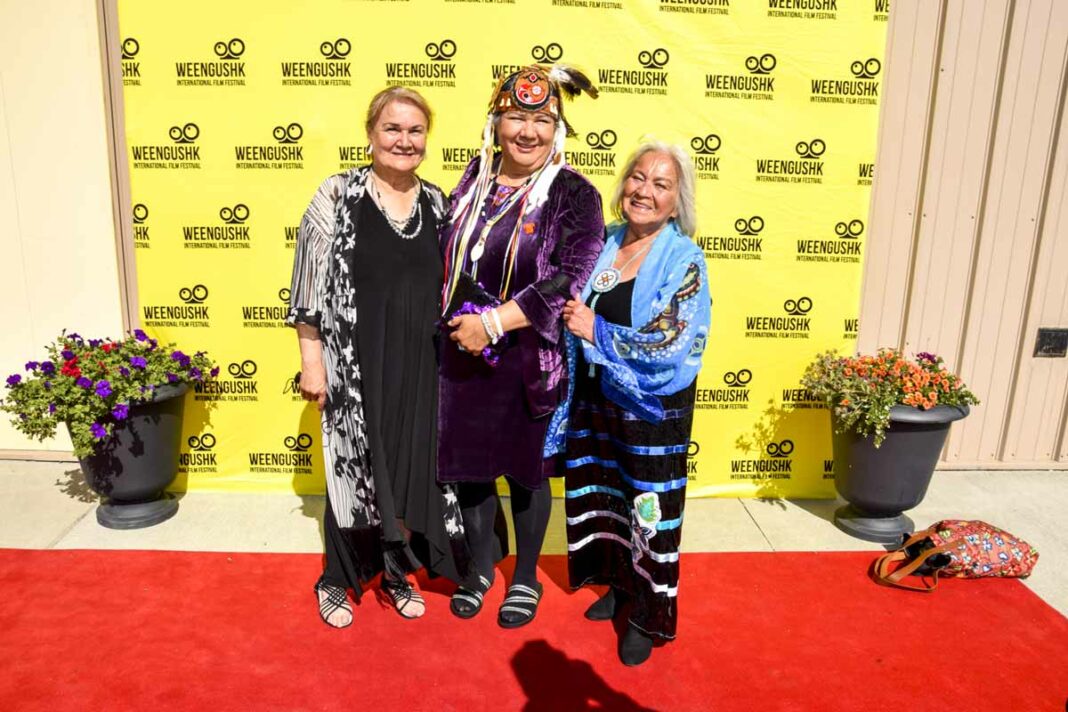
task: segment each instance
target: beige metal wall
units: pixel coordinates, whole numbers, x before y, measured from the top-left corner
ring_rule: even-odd
[[[887,346],[942,354],[984,402],[967,419],[955,425],[943,456],[945,466],[1068,468],[1065,433],[1068,404],[1068,359],[1032,357],[1038,327],[1068,327],[1068,128],[1063,116],[1068,76],[1068,0],[895,0],[890,20],[882,112],[862,298],[859,348],[864,352]]]
[[[112,158],[109,146],[97,0],[43,0],[32,2],[0,1],[0,268],[0,300],[5,318],[0,347],[0,377],[22,370],[24,362],[44,356],[42,348],[67,327],[88,336],[119,336],[123,328],[123,304],[116,248],[115,200],[109,168]],[[49,444],[30,441],[13,429],[5,416],[0,419],[0,457],[70,458],[70,444],[65,432]]]

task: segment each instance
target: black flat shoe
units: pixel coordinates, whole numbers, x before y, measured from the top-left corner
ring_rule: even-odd
[[[588,607],[584,614],[585,618],[592,621],[607,621],[613,619],[622,606],[626,595],[613,587],[609,587],[608,591],[600,598]]]
[[[498,624],[504,628],[517,628],[529,623],[535,618],[543,591],[543,585],[536,582],[533,587],[520,584],[514,584],[509,587],[505,598],[499,610],[498,617]]]
[[[653,647],[653,639],[634,627],[630,625],[620,641],[618,651],[620,661],[627,666],[635,666],[640,665],[650,658]]]

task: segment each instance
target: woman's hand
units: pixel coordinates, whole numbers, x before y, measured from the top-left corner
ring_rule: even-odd
[[[327,387],[325,367],[321,361],[310,363],[306,362],[302,364],[302,368],[299,380],[299,386],[302,397],[306,400],[316,402],[320,413],[326,405]]]
[[[465,314],[454,318],[447,323],[453,330],[449,335],[450,339],[459,344],[465,351],[477,357],[489,343],[489,338],[478,314]]]
[[[595,315],[592,309],[574,298],[566,302],[563,312],[563,317],[566,328],[573,334],[591,343],[595,343],[594,331]]]

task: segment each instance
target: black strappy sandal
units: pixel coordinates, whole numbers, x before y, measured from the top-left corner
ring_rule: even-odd
[[[319,605],[319,613],[324,623],[335,628],[345,628],[352,624],[353,610],[348,601],[346,589],[326,583],[321,579],[315,584],[314,589]],[[346,610],[350,615],[350,620],[342,625],[336,625],[330,622],[329,617],[338,610]],[[320,593],[326,593],[326,598],[321,598]]]
[[[463,619],[471,619],[480,612],[485,594],[492,587],[492,581],[479,574],[477,588],[470,588],[460,585],[452,596],[450,603],[450,609],[453,614]]]
[[[383,576],[381,583],[381,589],[391,600],[394,608],[398,614],[407,619],[415,619],[424,615],[426,608],[425,601],[419,592],[414,589],[406,579],[402,578],[396,579]],[[423,611],[417,614],[404,612],[411,603],[423,604]]]
[[[504,628],[517,628],[527,624],[534,620],[543,590],[542,584],[536,582],[533,587],[520,584],[514,584],[509,587],[498,614],[498,624]],[[519,614],[514,618],[505,615],[506,613]]]

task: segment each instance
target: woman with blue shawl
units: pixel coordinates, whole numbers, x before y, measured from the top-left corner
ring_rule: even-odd
[[[610,228],[605,247],[581,296],[568,302],[564,309],[573,373],[570,410],[560,408],[551,425],[548,446],[562,452],[566,470],[566,505],[570,584],[576,588],[589,584],[609,585],[608,592],[587,610],[587,619],[610,620],[629,603],[629,624],[619,643],[619,657],[626,665],[639,665],[651,655],[654,639],[669,640],[675,638],[681,530],[687,480],[686,460],[690,439],[697,376],[709,330],[711,302],[704,255],[691,239],[695,229],[693,168],[686,153],[676,146],[651,141],[640,146],[627,162],[613,198],[613,210],[623,221]]]

